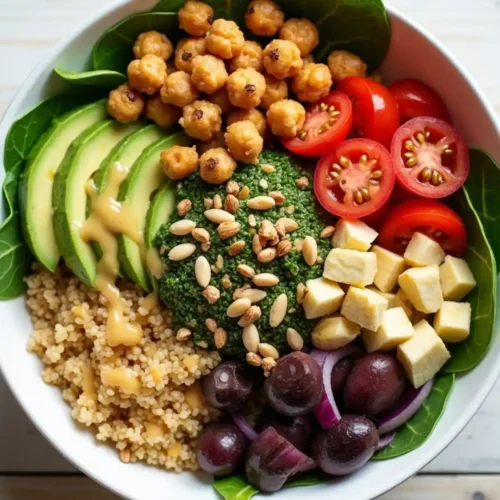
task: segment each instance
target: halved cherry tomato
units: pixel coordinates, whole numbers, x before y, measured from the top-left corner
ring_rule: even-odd
[[[314,183],[314,188],[317,199],[324,208],[331,213],[341,217],[348,217],[353,218],[364,217],[378,210],[388,199],[393,189],[395,182],[395,174],[390,154],[380,143],[367,139],[351,139],[343,142],[333,148],[332,152],[320,158],[315,172]]]
[[[399,125],[399,114],[397,104],[390,91],[385,87],[379,83],[368,78],[356,77],[348,77],[339,82],[338,89],[348,95],[353,100],[353,113],[354,125],[359,136],[374,140],[389,148],[394,134]]]
[[[438,94],[430,87],[422,81],[415,79],[404,79],[396,82],[389,86],[390,91],[394,97],[398,105],[400,119],[402,124],[409,120],[416,117],[427,116],[437,118],[447,122],[451,123],[450,115],[446,106]]]
[[[453,127],[444,121],[428,117],[421,117],[410,120],[399,128],[394,137],[391,147],[391,152],[398,182],[409,192],[428,198],[442,198],[450,195],[456,191],[464,184],[469,172],[469,155],[465,143]]]
[[[393,208],[383,224],[378,237],[377,243],[381,246],[396,253],[403,255],[412,235],[416,232],[422,233],[438,242],[445,252],[457,256],[462,256],[467,250],[467,236],[465,226],[461,218],[449,207],[437,201],[419,198],[408,200],[401,203]]]
[[[335,145],[347,138],[352,128],[352,105],[348,96],[341,92],[336,91],[332,91],[321,101],[308,106],[304,125],[298,136],[294,138],[283,138],[282,142],[285,147],[295,154],[304,156],[313,157],[321,156],[329,151]]]

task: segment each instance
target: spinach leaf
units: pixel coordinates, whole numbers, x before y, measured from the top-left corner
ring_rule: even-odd
[[[432,390],[424,403],[418,412],[403,426],[399,428],[393,441],[388,447],[375,454],[372,460],[382,460],[391,459],[406,454],[420,447],[429,437],[443,413],[448,398],[451,392],[456,377],[452,374],[438,375],[435,380]]]
[[[128,65],[134,58],[132,50],[136,39],[139,34],[152,30],[156,30],[167,35],[174,44],[180,36],[180,30],[178,25],[176,12],[146,12],[129,16],[106,31],[96,43],[93,49],[92,56],[93,70],[112,70],[125,74]]]
[[[119,72],[108,70],[84,71],[85,72],[68,71],[61,68],[55,68],[54,72],[64,80],[72,84],[84,86],[103,87],[101,88],[111,89],[117,87],[122,84],[127,82],[127,76]]]

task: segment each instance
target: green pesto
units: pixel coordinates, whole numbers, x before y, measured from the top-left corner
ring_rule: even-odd
[[[253,212],[257,220],[257,229],[263,218],[274,222],[284,216],[293,218],[300,227],[291,234],[291,241],[311,236],[317,238],[319,257],[326,258],[330,245],[328,239],[320,239],[320,233],[325,225],[316,209],[310,171],[301,168],[293,158],[283,152],[265,151],[260,156],[260,165],[240,165],[231,180],[237,181],[241,187],[248,186],[250,190],[250,198],[277,190],[282,192],[287,199],[281,207],[261,212],[248,209],[245,201],[240,201],[240,206],[235,216],[241,227],[241,231],[231,239],[223,241],[219,238],[215,225],[204,216],[204,200],[218,194],[225,199],[225,185],[217,186],[208,185],[196,174],[184,181],[177,191],[177,201],[189,198],[194,206],[186,216],[200,227],[206,228],[211,236],[211,249],[204,254],[211,264],[215,264],[218,255],[224,256],[224,268],[217,274],[212,273],[211,284],[220,290],[221,298],[211,306],[202,295],[202,290],[196,281],[194,271],[195,259],[203,253],[199,247],[193,256],[183,262],[170,262],[166,256],[171,248],[181,243],[194,241],[191,236],[180,237],[169,234],[168,226],[180,218],[177,213],[173,214],[169,224],[162,227],[157,235],[156,244],[161,247],[167,269],[159,284],[160,297],[174,312],[176,327],[186,326],[192,330],[196,342],[205,341],[212,347],[213,334],[208,331],[205,325],[205,318],[215,318],[218,325],[228,331],[228,341],[222,355],[234,357],[244,356],[245,352],[241,339],[242,328],[237,325],[238,319],[227,318],[226,311],[233,300],[233,290],[251,282],[239,274],[236,269],[239,264],[248,264],[258,272],[274,273],[279,276],[280,282],[277,286],[265,289],[268,296],[258,304],[262,310],[262,317],[255,324],[259,330],[261,342],[268,342],[275,346],[281,354],[289,351],[286,340],[286,328],[296,328],[308,342],[314,322],[306,319],[302,307],[296,303],[296,289],[298,284],[322,275],[322,265],[308,266],[299,251],[292,245],[292,251],[286,256],[265,264],[259,263],[251,247],[251,228],[248,223],[248,215]],[[278,328],[269,327],[269,311],[275,299],[283,292],[288,296],[288,308],[295,308],[296,312],[289,313]],[[242,239],[247,243],[240,255],[232,257],[227,254],[231,244]],[[309,180],[309,187],[300,190],[296,185],[296,180],[305,175]],[[263,164],[275,165],[275,170],[268,175],[261,170]],[[225,290],[220,280],[226,275],[230,277],[231,287]],[[290,215],[284,210],[291,205],[295,206],[295,212]],[[264,178],[268,183],[268,189],[263,189],[259,183]]]

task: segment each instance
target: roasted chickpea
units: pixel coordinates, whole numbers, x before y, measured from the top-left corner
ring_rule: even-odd
[[[297,101],[287,99],[273,103],[267,112],[267,120],[273,134],[282,137],[295,137],[299,131],[303,128],[306,113],[304,107]]]
[[[183,115],[179,122],[187,134],[197,139],[208,141],[221,129],[222,120],[221,119],[221,111],[220,107],[207,101],[200,100],[188,105],[183,108]]]
[[[206,42],[205,38],[183,38],[177,45],[175,52],[175,64],[178,70],[184,71],[190,74],[192,73],[192,60],[199,55],[203,55],[207,54]]]
[[[328,58],[328,65],[334,82],[339,81],[350,76],[356,76],[365,77],[366,75],[367,66],[358,56],[347,51],[339,50],[331,52]]]
[[[247,68],[243,69],[239,69],[230,75],[227,81],[227,89],[230,102],[235,106],[248,109],[258,106],[265,91],[266,85],[265,79],[263,75],[252,68]]]
[[[197,89],[193,84],[191,80],[191,76],[187,73],[182,71],[178,71],[173,73],[166,78],[165,82],[160,91],[160,95],[163,102],[173,104],[180,107],[183,107],[191,103],[199,97],[199,93]]]
[[[200,155],[204,153],[210,149],[221,148],[226,148],[225,137],[225,132],[221,130],[215,134],[209,141],[199,141],[197,146],[197,150]]]
[[[190,35],[200,37],[205,35],[209,29],[213,21],[214,12],[212,7],[202,2],[192,0],[188,0],[182,8],[178,12],[178,17],[180,28],[190,34]]]
[[[267,124],[265,116],[261,111],[255,108],[251,109],[235,109],[229,114],[227,118],[227,122],[228,126],[236,122],[243,121],[247,120],[252,122],[256,127],[260,135],[264,137],[267,128]]]
[[[127,71],[130,86],[149,95],[155,94],[161,87],[165,81],[167,75],[166,72],[166,65],[165,61],[157,56],[151,54],[147,54],[141,59],[136,59],[129,64]]]
[[[302,57],[308,55],[319,43],[319,35],[316,27],[310,20],[303,18],[293,18],[286,21],[280,30],[279,37],[284,40],[287,40],[296,44],[300,51]]]
[[[303,64],[305,67],[305,65],[310,63],[314,63],[314,58],[312,54],[309,54],[304,57],[302,57]]]
[[[235,160],[247,163],[254,164],[258,163],[258,158],[263,149],[263,139],[256,127],[252,122],[248,120],[234,122],[228,127],[225,135],[225,139],[228,150]]]
[[[182,114],[182,109],[171,104],[164,103],[159,95],[157,95],[148,99],[146,106],[146,116],[155,122],[159,126],[165,128],[170,128],[176,123],[177,123]]]
[[[239,55],[243,49],[245,40],[243,33],[235,22],[231,20],[218,19],[213,22],[206,36],[207,48],[209,52],[223,59],[230,59]]]
[[[265,76],[266,84],[266,89],[263,95],[261,100],[260,107],[267,110],[273,103],[288,98],[288,85],[286,80],[279,80],[270,75],[266,74]]]
[[[157,56],[165,61],[169,59],[173,53],[173,48],[172,44],[166,35],[158,32],[159,31],[149,31],[143,33],[138,36],[134,45],[133,50],[136,59],[140,59],[149,54]]]
[[[284,20],[284,13],[274,1],[270,0],[253,0],[249,6],[245,17],[246,25],[251,32],[257,35],[264,36],[274,36],[279,30],[283,24]]]
[[[183,179],[195,172],[198,167],[198,162],[199,158],[195,146],[189,147],[175,145],[172,147],[161,152],[161,161],[164,172],[171,179],[178,180]]]
[[[292,88],[299,100],[305,102],[315,102],[326,96],[330,91],[332,84],[332,78],[328,67],[324,64],[309,63],[303,67],[300,71],[292,80]]]
[[[210,149],[201,155],[199,162],[200,176],[204,181],[210,184],[220,184],[224,183],[231,178],[237,166],[232,156],[223,148],[216,148],[214,149]]]
[[[213,94],[227,83],[228,75],[224,62],[220,59],[212,55],[208,54],[206,55],[195,57],[192,63],[192,70],[191,79],[194,85],[200,90],[208,94]]]
[[[214,104],[218,105],[221,109],[223,114],[229,113],[234,108],[230,101],[228,96],[227,85],[212,94],[207,96],[206,100]]]
[[[259,72],[263,72],[262,48],[259,43],[252,41],[245,41],[243,48],[240,54],[232,59],[229,64],[229,70],[233,72],[241,68],[252,68]]]
[[[143,111],[145,103],[144,99],[141,93],[131,87],[127,84],[121,84],[118,88],[111,91],[109,97],[107,104],[107,111],[113,118],[122,123],[127,123],[137,120]]]
[[[291,41],[275,39],[270,42],[263,51],[263,63],[268,73],[278,79],[283,79],[291,77],[297,74],[303,65],[299,48]]]

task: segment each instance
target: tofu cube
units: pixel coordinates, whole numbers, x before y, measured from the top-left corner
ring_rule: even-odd
[[[338,284],[332,281],[320,277],[306,282],[307,291],[303,303],[304,312],[307,319],[313,319],[332,314],[338,310],[345,294]]]
[[[374,284],[383,292],[390,292],[396,286],[399,275],[405,271],[406,267],[406,263],[404,258],[390,251],[376,245],[374,245],[371,251],[377,256],[377,271],[374,280]]]
[[[415,388],[422,387],[429,379],[433,378],[451,356],[444,343],[427,321],[423,320],[414,326],[414,335],[408,340],[399,345],[397,349],[397,357],[404,367],[408,377]]]
[[[413,234],[404,254],[404,258],[408,264],[413,267],[423,267],[427,266],[440,265],[443,261],[445,257],[445,253],[439,244],[434,240],[421,233],[417,232]]]
[[[347,319],[356,323],[362,327],[373,331],[377,330],[382,322],[383,313],[387,310],[388,304],[388,300],[376,293],[370,290],[351,286],[347,293],[342,306],[341,313]]]
[[[378,233],[363,222],[357,219],[342,219],[337,223],[335,232],[332,239],[332,244],[334,248],[353,249],[351,250],[368,251],[372,243],[377,237]]]
[[[414,309],[410,301],[404,291],[400,287],[396,294],[395,298],[393,302],[394,306],[392,307],[402,307],[406,314],[409,319],[412,320],[415,313]]]
[[[380,295],[388,300],[388,309],[390,309],[394,307],[398,307],[396,304],[396,294],[392,293],[387,293],[380,291],[377,287],[373,286],[368,286],[366,288]]]
[[[360,334],[360,327],[359,325],[340,316],[335,316],[333,317],[323,318],[315,327],[312,332],[312,343],[316,348],[324,350],[332,350],[337,349],[346,345],[353,341]]]
[[[453,343],[464,341],[468,336],[470,332],[471,316],[471,305],[467,303],[445,301],[440,309],[436,314],[434,318],[434,328],[436,332],[444,342]]]
[[[385,351],[390,351],[396,348],[398,345],[412,337],[414,333],[414,329],[410,321],[401,306],[396,308],[388,309],[383,313],[382,322],[377,331],[363,330],[362,337],[363,341],[368,352],[372,352],[380,350]]]
[[[323,276],[328,279],[336,282],[363,287],[372,284],[377,270],[377,263],[375,254],[370,252],[364,252],[346,249],[335,248],[331,250],[326,259],[324,267]]]
[[[451,301],[460,301],[476,286],[476,282],[472,273],[466,261],[465,260],[448,255],[439,269],[441,286],[444,299]]]
[[[435,313],[441,308],[443,301],[439,277],[439,271],[438,267],[427,267],[417,267],[409,269],[399,276],[398,283],[414,307],[418,310],[425,313]]]

